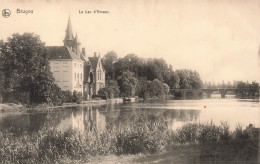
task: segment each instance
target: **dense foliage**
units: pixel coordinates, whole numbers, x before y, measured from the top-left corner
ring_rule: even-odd
[[[147,99],[148,98],[161,97],[159,98],[166,97],[168,95],[169,91],[169,86],[166,84],[162,82],[157,79],[152,80],[154,81],[149,81],[145,79],[140,79],[137,84],[136,89],[136,95],[143,98]]]
[[[20,136],[14,136],[10,133],[6,132],[0,132],[0,162],[7,163],[60,163],[59,161],[66,159],[77,160],[84,162],[91,156],[106,155],[113,154],[117,155],[145,153],[156,153],[172,149],[178,146],[188,149],[195,144],[200,153],[198,154],[201,162],[209,163],[222,161],[223,163],[238,162],[244,163],[247,162],[256,162],[258,149],[258,133],[255,128],[251,125],[244,130],[238,126],[236,130],[230,131],[228,125],[224,124],[217,126],[213,124],[202,124],[190,123],[186,124],[175,131],[168,128],[168,122],[163,119],[156,121],[145,121],[141,119],[134,123],[123,126],[109,126],[106,130],[100,131],[98,129],[88,130],[84,132],[79,132],[75,130],[69,130],[64,132],[54,128],[50,128],[29,134],[24,134]]]
[[[100,95],[105,95],[107,99],[108,97],[109,99],[119,97],[119,93],[120,93],[119,87],[117,83],[117,81],[113,80],[111,80],[107,82],[105,87],[100,89],[98,93]]]
[[[12,37],[8,38],[8,41],[2,44],[0,48],[0,65],[3,77],[1,79],[1,89],[3,93],[18,92],[30,92],[30,103],[47,103],[56,105],[62,103],[63,96],[60,89],[54,82],[54,79],[50,70],[48,59],[44,45],[44,44],[37,35],[30,33],[25,33],[21,35],[17,33],[12,35]]]
[[[81,103],[83,99],[82,93],[79,93],[75,91],[72,93],[72,92],[68,90],[66,91],[62,91],[64,97],[63,99],[63,103]]]
[[[188,70],[185,69],[173,71],[172,66],[167,64],[165,60],[162,58],[159,59],[155,58],[144,59],[134,54],[129,54],[122,58],[118,58],[115,52],[111,51],[106,54],[102,60],[106,71],[106,80],[108,81],[112,79],[117,81],[120,88],[121,96],[130,96],[137,95],[145,98],[146,97],[163,96],[163,90],[161,93],[157,93],[156,89],[161,88],[162,90],[161,84],[163,84],[166,92],[167,93],[169,89],[198,89],[202,87],[202,82],[199,75],[196,71]],[[158,81],[161,81],[160,85]],[[157,79],[157,81],[153,81]]]

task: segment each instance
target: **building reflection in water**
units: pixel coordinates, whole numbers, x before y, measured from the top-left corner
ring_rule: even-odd
[[[94,130],[99,131],[103,131],[106,127],[106,123],[105,116],[99,112],[97,108],[95,109],[92,108],[94,107],[85,107],[83,110],[83,107],[80,107],[80,109],[76,111],[72,111],[71,116],[62,120],[61,121],[59,125],[57,127],[62,130],[65,131],[69,129],[71,129],[81,132],[79,133],[83,133],[85,131]]]
[[[71,121],[72,129],[74,130],[78,130],[78,131],[83,133],[84,131],[84,121],[83,123],[84,119],[84,114],[82,108],[80,113],[82,114],[77,114],[76,112],[72,112],[71,117]]]
[[[106,125],[106,123],[105,116],[99,112],[98,108],[94,109],[92,108],[94,107],[87,107],[85,111],[84,109],[85,115],[84,113],[85,117],[84,115],[85,119],[84,121],[85,127],[85,129],[90,130],[96,130],[101,131],[105,129]]]
[[[86,131],[90,131],[94,130],[100,132],[104,130],[108,127],[117,126],[118,128],[122,128],[130,124],[134,124],[140,121],[140,120],[149,122],[158,120],[162,118],[167,121],[170,129],[175,129],[181,126],[187,122],[200,122],[200,110],[184,110],[156,108],[148,108],[136,107],[132,105],[124,104],[118,104],[109,104],[101,106],[90,106],[88,107],[84,106],[80,106],[69,108],[60,112],[46,113],[37,113],[15,114],[4,114],[0,116],[0,131],[7,130],[13,133],[32,132],[37,131],[42,128],[48,128],[52,126],[65,131],[69,129],[73,129],[82,133]]]

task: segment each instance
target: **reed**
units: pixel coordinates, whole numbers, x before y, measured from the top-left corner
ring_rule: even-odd
[[[50,128],[45,130],[41,130],[32,134],[24,134],[19,136],[15,136],[7,132],[0,132],[0,162],[43,163],[51,163],[66,159],[80,161],[87,161],[89,157],[109,155],[111,154],[120,155],[147,153],[151,154],[166,151],[171,147],[183,145],[188,149],[190,145],[197,144],[201,149],[200,158],[204,161],[230,161],[234,160],[251,161],[257,160],[257,156],[258,134],[254,132],[253,128],[244,130],[239,126],[233,131],[230,130],[228,125],[224,123],[218,126],[213,124],[204,124],[188,123],[175,131],[169,130],[167,121],[162,119],[158,121],[151,121],[139,120],[138,122],[121,126],[116,126],[112,125],[103,131],[93,130],[88,130],[83,133],[73,130],[69,130],[64,132],[55,128]]]

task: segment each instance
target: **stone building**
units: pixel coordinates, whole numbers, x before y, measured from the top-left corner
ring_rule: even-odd
[[[104,87],[105,85],[105,71],[102,64],[101,59],[99,54],[98,57],[96,53],[95,52],[93,57],[88,57],[88,62],[86,62],[85,67],[85,71],[84,71],[86,75],[85,78],[85,87],[86,91],[90,91],[89,94],[90,95],[98,95],[98,93],[99,89]]]
[[[92,95],[97,95],[100,88],[104,87],[105,83],[105,72],[101,63],[100,54],[98,57],[95,52],[94,57],[86,57],[85,48],[80,47],[81,43],[79,42],[77,33],[75,37],[73,35],[71,21],[69,16],[69,18],[65,35],[65,39],[63,41],[65,46],[47,46],[47,52],[49,57],[50,67],[52,72],[55,79],[55,83],[64,91],[68,90],[72,92],[76,91],[81,94],[85,93],[86,99],[91,99]]]

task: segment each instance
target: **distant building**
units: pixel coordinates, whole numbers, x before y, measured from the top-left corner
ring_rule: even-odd
[[[86,58],[85,48],[80,48],[81,43],[79,42],[77,34],[74,38],[72,31],[72,27],[70,18],[69,18],[66,31],[64,42],[64,46],[51,46],[47,47],[47,53],[48,53],[51,70],[55,79],[55,83],[64,91],[68,90],[72,92],[76,91],[83,94],[85,91],[87,99],[91,98],[93,95],[97,95],[100,88],[104,87],[105,83],[105,72],[102,65],[101,61],[100,56],[96,56],[96,52],[93,57]]]

